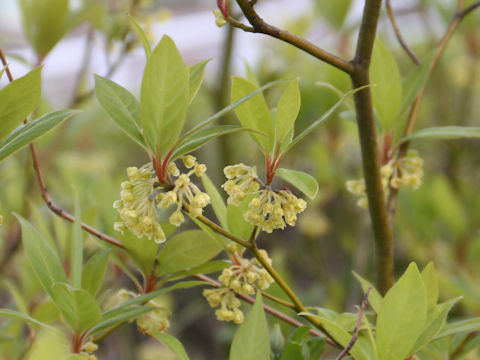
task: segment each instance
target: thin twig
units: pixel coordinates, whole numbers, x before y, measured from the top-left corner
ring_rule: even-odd
[[[336,359],[337,360],[341,360],[353,347],[358,338],[358,334],[360,330],[362,319],[368,303],[368,297],[370,292],[372,288],[370,285],[365,294],[361,304],[361,308],[358,317],[351,339],[347,345],[344,349],[339,355]]]
[[[390,0],[386,0],[386,8],[388,17],[393,28],[397,39],[400,44],[404,50],[410,58],[415,64],[419,65],[421,62],[419,59],[405,41],[398,27],[393,10],[391,6]]]
[[[297,320],[292,318],[285,314],[267,305],[264,305],[264,310],[270,314],[296,327],[306,326],[305,324]],[[327,337],[322,333],[316,330],[311,328],[309,331],[310,334],[317,337],[324,338],[326,342],[333,346],[338,346],[335,341]],[[208,282],[213,286],[218,288],[222,285],[213,279],[205,275],[201,274],[194,275],[197,279]],[[255,304],[255,299],[249,296],[239,294],[235,293],[236,297],[251,304]]]
[[[252,27],[251,28],[236,21],[230,18],[226,18],[232,25],[241,28],[246,31],[265,34],[281,40],[290,44],[331,65],[339,69],[348,74],[353,74],[353,67],[351,63],[344,59],[326,51],[305,39],[289,32],[266,23],[257,13],[254,8],[254,3],[248,0],[236,0],[243,13]]]
[[[50,210],[67,221],[74,222],[74,217],[64,210],[53,203],[48,192],[40,167],[36,150],[34,143],[30,143],[30,148],[35,172],[41,191],[42,197]],[[118,240],[105,234],[82,222],[81,227],[88,232],[102,240],[112,245],[122,248],[125,248]],[[5,67],[9,82],[14,81],[2,49],[0,47],[0,58],[2,63]],[[26,118],[24,123],[27,123]]]

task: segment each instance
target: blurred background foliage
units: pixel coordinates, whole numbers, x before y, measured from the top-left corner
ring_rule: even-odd
[[[61,4],[62,0],[18,1],[2,2],[1,7],[21,9],[25,32],[14,33],[9,26],[0,28],[0,44],[11,61],[12,69],[27,69],[44,60],[46,73],[50,56],[61,56],[67,67],[71,58],[81,59],[81,66],[59,75],[44,76],[44,87],[55,89],[44,93],[43,104],[36,112],[35,117],[53,109],[69,107],[83,109],[82,113],[39,141],[40,160],[51,196],[64,209],[73,209],[73,186],[80,194],[83,220],[112,236],[116,213],[112,208],[127,166],[140,166],[148,161],[142,150],[121,132],[100,108],[91,89],[93,73],[123,78],[137,94],[142,71],[141,45],[125,13],[131,13],[145,29],[153,44],[160,38],[163,24],[200,14],[213,24],[214,20],[209,11],[215,7],[215,1],[113,0],[71,0],[69,9],[59,6],[46,8],[54,2]],[[299,218],[299,226],[261,236],[258,243],[269,251],[276,266],[306,303],[339,311],[351,310],[361,300],[361,290],[351,274],[352,269],[373,281],[373,241],[367,212],[356,205],[356,198],[345,191],[345,180],[362,177],[356,125],[349,106],[345,106],[284,158],[283,166],[309,172],[320,182],[320,193]],[[421,269],[432,260],[440,276],[441,298],[464,297],[451,314],[459,318],[480,315],[480,208],[479,183],[480,144],[477,140],[447,141],[415,141],[412,146],[425,161],[423,184],[419,190],[401,190],[395,218],[395,266],[400,274],[411,260],[416,261]],[[317,83],[325,82],[345,91],[351,87],[347,76],[286,44],[262,37],[233,31],[227,26],[216,31],[220,34],[215,61],[207,66],[207,79],[188,116],[190,127],[229,103],[229,74],[245,74],[261,83],[280,78],[299,77],[302,101],[297,130],[304,128],[338,100],[338,95]],[[0,210],[5,219],[0,231],[0,307],[26,307],[35,318],[52,319],[58,316],[55,306],[40,292],[40,287],[25,260],[19,241],[19,226],[10,213],[15,212],[31,219],[44,235],[56,244],[63,254],[68,254],[71,225],[51,214],[42,201],[27,151],[22,151],[0,164]],[[447,48],[428,85],[417,128],[444,125],[479,126],[480,99],[480,14],[472,14],[460,27]],[[300,1],[302,10],[277,18],[277,24],[351,59],[362,1],[344,0]],[[192,359],[225,359],[235,326],[218,322],[198,288],[187,295],[164,297],[172,312],[170,331],[181,339]],[[423,1],[392,1],[399,25],[412,48],[422,60],[429,55],[454,13],[456,0]],[[207,165],[209,175],[218,186],[224,181],[222,170],[225,165],[241,162],[256,166],[262,174],[261,154],[247,135],[237,134],[209,144],[195,155]],[[97,354],[100,359],[172,359],[167,350],[135,331],[131,324],[104,339]],[[0,360],[22,358],[30,340],[24,326],[15,321],[2,319],[0,323]],[[125,272],[125,267],[138,277],[134,264],[118,250],[109,270],[103,296],[106,303],[122,288],[135,289]],[[403,77],[411,71],[413,64],[398,45],[385,13],[382,14],[379,33],[399,64]],[[86,257],[106,245],[86,233]],[[55,53],[55,47],[81,38],[85,40],[71,52]],[[275,1],[261,0],[259,10],[267,18],[276,11]],[[50,15],[43,28],[35,28],[29,18],[43,11]],[[178,31],[184,34],[203,31],[179,20]],[[266,93],[267,99],[278,99],[278,91],[274,89]],[[190,51],[187,57],[193,64],[201,56]],[[278,297],[285,296],[274,285],[270,291]],[[247,56],[249,44],[256,44],[255,53]],[[221,120],[227,123],[237,121],[232,114]],[[480,352],[474,348],[470,358],[478,358]],[[31,51],[26,40],[39,44]],[[282,324],[286,335],[293,329]],[[107,59],[100,65],[94,58]]]

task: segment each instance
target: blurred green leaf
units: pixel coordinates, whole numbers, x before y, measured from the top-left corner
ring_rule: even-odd
[[[273,360],[278,360],[281,356],[285,345],[285,341],[284,337],[282,333],[281,327],[279,323],[275,323],[270,333],[270,341],[271,353]]]
[[[318,13],[328,21],[331,25],[337,29],[342,28],[346,17],[350,9],[351,5],[351,0],[338,0],[334,1],[326,0],[316,0],[316,6]]]
[[[189,68],[189,105],[193,101],[199,90],[203,80],[204,72],[206,64],[211,60],[207,59],[196,64]]]
[[[300,93],[298,85],[298,80],[294,80],[289,82],[280,98],[277,108],[275,120],[276,128],[276,143],[289,144],[292,140],[294,124],[299,113],[301,100],[300,97]]]
[[[96,96],[100,104],[103,108],[117,125],[122,130],[142,147],[146,147],[140,123],[140,105],[136,99],[128,90],[113,81],[95,74],[95,86]]]
[[[143,30],[131,15],[128,15],[128,17],[131,22],[134,26],[137,31],[143,47],[147,61],[151,55],[152,51],[146,35],[145,34]]]
[[[323,353],[325,345],[325,339],[323,338],[312,338],[307,341],[307,345],[309,350],[310,356],[309,360],[318,360]]]
[[[288,342],[285,347],[280,359],[281,360],[300,360],[305,359],[302,352],[302,347],[300,343],[292,342]]]
[[[29,324],[33,324],[38,325],[44,327],[53,329],[48,325],[44,323],[39,321],[28,315],[21,312],[9,309],[0,309],[0,317],[4,317],[11,318],[17,320],[19,320]]]
[[[168,276],[168,280],[170,281],[174,279],[178,279],[189,276],[197,274],[207,274],[219,271],[223,269],[232,265],[230,261],[222,260],[212,260],[196,267],[194,267],[188,270],[179,272],[172,275],[173,276]]]
[[[157,275],[163,275],[176,272],[198,266],[208,261],[218,254],[222,249],[218,242],[213,239],[201,230],[187,230],[169,239],[158,255],[157,264]]]
[[[183,346],[179,340],[169,334],[157,332],[149,332],[151,333],[148,333],[161,342],[170,350],[181,360],[188,360],[190,359],[187,354]]]
[[[268,327],[263,307],[261,292],[257,292],[256,300],[254,305],[242,324],[238,328],[234,336],[231,346],[229,360],[241,360],[264,359],[269,359],[270,355],[270,347]]]
[[[418,338],[411,350],[412,353],[416,352],[424,346],[428,344],[438,333],[445,323],[449,312],[453,305],[461,299],[461,297],[459,297],[437,305],[430,307],[428,311],[424,329],[420,336]]]
[[[107,269],[109,256],[111,249],[104,249],[97,252],[92,256],[89,259],[86,263],[83,269],[82,276],[82,288],[94,296],[97,294],[103,282],[104,277]]]
[[[374,311],[378,314],[379,310],[380,310],[383,299],[379,292],[376,289],[372,284],[358,274],[356,272],[352,271],[353,274],[360,284],[364,293],[367,291],[370,286],[371,290],[369,294],[368,301]]]
[[[308,174],[304,172],[288,169],[279,168],[274,172],[280,177],[297,188],[310,198],[313,199],[318,192],[319,185],[315,178]]]
[[[123,307],[118,311],[110,313],[106,315],[102,315],[101,320],[88,331],[86,336],[92,336],[99,333],[111,328],[119,324],[133,320],[151,311],[156,309],[156,307],[148,306],[134,306],[130,307]]]
[[[69,24],[66,22],[69,10],[69,0],[19,0],[20,8],[22,15],[24,31],[27,38],[35,50],[36,54],[40,59],[44,58],[57,43],[62,38],[69,28]]]
[[[436,139],[445,140],[467,138],[480,138],[480,127],[473,127],[451,126],[442,126],[440,127],[435,127],[425,128],[418,131],[412,134],[401,139],[400,143],[401,142],[409,141],[417,139]]]
[[[275,136],[275,129],[270,115],[270,111],[264,99],[263,94],[259,93],[244,103],[235,108],[235,112],[239,120],[243,127],[253,129],[266,135],[261,135],[254,133],[250,133],[250,135],[257,144],[263,149],[265,153],[269,153],[273,148],[273,143]],[[234,77],[233,80],[231,98],[233,103],[239,100],[249,94],[257,90],[256,86],[247,80],[238,77]]]
[[[402,276],[397,282],[387,293],[382,303],[378,313],[376,331],[376,340],[379,359],[400,360],[404,360],[411,352],[413,346],[423,331],[427,315],[427,298],[425,288],[421,276],[415,263],[412,262]]]
[[[427,308],[430,308],[436,305],[438,300],[439,290],[438,280],[437,279],[433,262],[429,262],[422,272],[421,274],[422,278],[425,288],[427,296]]]
[[[216,186],[212,182],[206,173],[204,173],[201,178],[203,186],[205,190],[210,197],[212,207],[217,218],[219,222],[222,227],[228,230],[227,209],[225,203]]]
[[[52,288],[55,283],[62,282],[66,282],[67,278],[60,260],[56,252],[39,232],[34,228],[32,224],[18,214],[15,214],[21,225],[23,245],[28,259],[35,273],[46,292],[53,298]]]
[[[99,322],[101,317],[100,309],[92,294],[82,289],[77,289],[65,283],[57,283],[52,287],[53,299],[60,310],[66,322],[69,324],[76,334],[78,334],[90,328]]]
[[[26,360],[61,360],[72,359],[69,355],[70,351],[68,341],[64,335],[57,331],[53,331],[49,329],[45,329],[37,335],[27,354]],[[82,360],[87,360],[84,356]],[[75,359],[79,360],[79,358]]]
[[[62,110],[60,111],[52,112],[17,128],[0,143],[0,162],[4,159],[15,152],[44,134],[59,124],[66,119],[80,112],[76,110]]]
[[[371,90],[374,104],[378,117],[385,130],[391,130],[397,118],[402,101],[402,83],[400,73],[395,59],[391,53],[379,39],[377,38],[372,56],[370,71],[370,78],[372,86]]]
[[[434,338],[436,340],[447,336],[451,336],[457,334],[467,332],[480,331],[480,317],[475,317],[473,318],[467,319],[450,323],[444,326],[440,331]]]
[[[164,35],[147,62],[143,77],[141,90],[140,113],[141,122],[147,144],[155,156],[162,156],[176,143],[184,125],[189,101],[189,77],[188,70],[175,44],[171,38]]]
[[[249,238],[254,228],[254,225],[246,221],[244,217],[245,212],[249,209],[248,204],[253,196],[249,196],[238,205],[228,204],[227,207],[227,216],[228,228],[230,232],[236,235],[245,240]]]
[[[5,139],[36,107],[40,98],[41,90],[41,67],[37,67],[25,75],[15,80],[0,90],[0,141]]]
[[[146,237],[142,237],[140,238],[134,235],[130,230],[126,230],[119,238],[121,242],[125,247],[129,255],[135,263],[144,274],[149,274],[152,269],[156,256],[159,245],[155,241],[151,240]]]

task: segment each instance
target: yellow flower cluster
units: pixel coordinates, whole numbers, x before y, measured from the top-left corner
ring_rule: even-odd
[[[115,230],[122,232],[127,229],[131,230],[136,237],[146,237],[153,240],[158,243],[165,241],[165,235],[158,221],[154,196],[154,185],[157,180],[151,164],[146,164],[139,169],[135,167],[129,167],[127,170],[128,180],[121,184],[122,189],[120,193],[121,199],[114,202],[113,206],[119,213],[122,221],[114,224]]]
[[[196,185],[191,182],[190,178],[194,173],[197,177],[201,177],[206,170],[206,166],[197,162],[195,157],[188,155],[183,158],[183,164],[191,170],[185,174],[181,174],[174,163],[171,164],[168,170],[171,175],[178,176],[174,183],[174,188],[166,193],[161,193],[157,195],[158,207],[166,209],[175,202],[177,204],[177,208],[169,218],[169,222],[177,227],[184,222],[184,217],[181,210],[183,200],[188,201],[190,215],[197,217],[203,213],[203,208],[210,204],[210,198],[208,194],[201,191]]]
[[[245,220],[259,227],[264,231],[270,233],[275,229],[284,229],[286,225],[294,226],[297,219],[297,214],[303,212],[306,207],[306,203],[303,199],[299,199],[294,195],[288,191],[284,190],[277,191],[273,190],[268,186],[264,189],[259,190],[259,185],[260,181],[257,176],[255,168],[241,164],[228,166],[223,170],[228,180],[222,186],[229,196],[227,200],[228,204],[239,205],[249,195],[256,195],[248,204],[249,210],[244,214]]]
[[[170,327],[170,323],[168,319],[170,312],[154,300],[150,300],[145,304],[148,306],[154,307],[155,309],[146,314],[142,315],[136,322],[138,329],[143,333],[158,332],[162,332]],[[140,295],[122,288],[117,294],[117,297],[121,303],[139,296]]]
[[[380,168],[380,171],[385,195],[387,195],[389,186],[396,189],[403,187],[411,187],[414,189],[418,189],[421,185],[423,174],[422,166],[424,161],[418,156],[416,152],[412,151],[408,156],[398,160],[392,160]],[[350,180],[345,183],[348,191],[361,197],[356,204],[365,209],[368,208],[368,202],[366,194],[366,187],[364,179],[357,180]]]
[[[258,289],[263,290],[269,287],[274,280],[266,270],[262,268],[257,259],[242,259],[236,264],[224,269],[218,279],[222,283],[222,287],[215,289],[204,289],[203,294],[208,301],[210,306],[214,308],[220,306],[215,312],[218,320],[228,321],[232,321],[239,324],[244,320],[243,312],[239,309],[240,301],[235,297],[235,293],[246,295],[253,295]],[[265,250],[260,250],[260,254],[265,260],[271,264],[271,260]]]
[[[285,190],[275,191],[269,189],[266,189],[258,191],[258,197],[254,197],[249,203],[248,205],[250,209],[246,212],[244,217],[248,222],[261,227],[263,231],[270,233],[275,229],[284,229],[286,225],[295,226],[297,218],[297,214],[303,212],[306,207],[306,203],[303,199],[299,199],[291,193]]]
[[[227,204],[238,205],[250,194],[256,193],[259,188],[259,183],[255,168],[240,163],[240,164],[228,166],[224,168],[224,173],[228,180],[222,186],[229,196],[227,200]]]

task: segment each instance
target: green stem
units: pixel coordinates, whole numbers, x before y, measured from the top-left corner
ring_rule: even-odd
[[[385,204],[385,197],[380,172],[380,157],[374,118],[371,90],[368,87],[354,94],[354,97],[362,156],[363,170],[365,179],[369,209],[375,241],[375,256],[377,279],[377,287],[381,294],[385,294],[394,282],[393,235],[389,222],[387,210]],[[381,10],[382,0],[366,0],[364,10],[363,17],[358,39],[355,57],[352,62],[354,70],[350,77],[354,88],[370,85],[369,71],[379,15]]]

